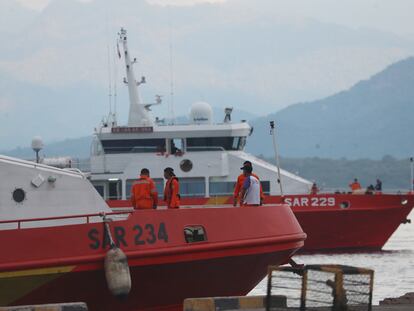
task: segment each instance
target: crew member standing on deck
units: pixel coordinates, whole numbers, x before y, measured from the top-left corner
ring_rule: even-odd
[[[243,206],[259,206],[261,201],[260,196],[260,183],[259,179],[252,175],[252,167],[250,166],[244,166],[243,169],[243,173],[245,177],[242,188],[241,193],[242,200],[243,204]]]
[[[318,194],[319,190],[318,186],[317,186],[316,182],[313,182],[311,189],[311,194],[314,195]]]
[[[349,184],[350,189],[351,187],[352,192],[357,192],[361,190],[362,188],[356,177],[353,182]]]
[[[380,179],[377,179],[376,181],[375,190],[376,194],[381,194],[382,192],[382,183]]]
[[[244,181],[246,177],[245,177],[244,173],[243,173],[238,176],[237,181],[235,185],[233,197],[233,206],[237,206],[238,200],[240,203],[241,206],[243,202],[241,192]],[[263,192],[261,184],[260,185],[260,200],[261,198],[260,204],[263,204],[264,198]],[[248,166],[252,169],[252,164],[250,161],[246,161],[243,163],[243,167],[241,167],[242,171],[244,167]],[[256,179],[260,180],[258,176],[256,174],[252,173],[250,174],[256,178]]]
[[[158,200],[158,194],[155,185],[154,181],[150,177],[150,173],[147,168],[143,168],[140,173],[140,177],[133,185],[131,189],[131,202],[134,209],[148,209],[157,208]]]
[[[164,177],[167,181],[165,185],[164,192],[164,199],[167,203],[167,208],[172,209],[179,208],[180,203],[179,184],[178,178],[175,176],[173,168],[169,167],[168,167],[164,169]]]

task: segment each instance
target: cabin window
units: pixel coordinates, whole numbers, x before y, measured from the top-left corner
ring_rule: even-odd
[[[260,181],[261,183],[262,189],[264,194],[269,195],[270,195],[270,181]]]
[[[203,226],[196,225],[194,226],[186,226],[184,229],[184,233],[185,241],[188,243],[200,242],[207,241],[207,237],[206,232]]]
[[[177,139],[171,139],[170,142],[170,152],[171,154],[180,155],[184,153],[184,141],[185,140],[176,138]]]
[[[209,192],[211,196],[221,196],[232,195],[234,191],[235,183],[236,182],[222,182],[210,181],[209,184]],[[270,182],[268,181],[261,181],[262,189],[264,194],[269,195],[270,193]]]
[[[103,197],[104,197],[104,186],[102,185],[93,185],[97,192]]]
[[[112,179],[108,180],[108,199],[111,200],[118,200],[122,199],[122,184],[121,180],[117,179],[111,180]]]
[[[236,137],[233,139],[232,150],[238,150],[239,145],[240,141],[240,137]]]
[[[179,178],[180,188],[180,196],[184,197],[199,196],[205,196],[205,179],[203,178]]]
[[[158,197],[162,197],[163,195],[163,186],[164,186],[162,178],[157,178],[153,179],[154,182],[158,193]],[[131,191],[133,183],[138,179],[129,179],[127,180],[126,181],[126,198],[129,199],[130,199],[131,195]]]
[[[210,181],[209,184],[209,191],[211,196],[221,196],[232,195],[234,190],[235,182],[216,182]]]
[[[105,200],[109,199],[108,198],[108,181],[106,180],[93,180],[91,182],[93,186],[96,190],[103,198]]]
[[[165,152],[165,139],[127,139],[123,140],[105,140],[101,141],[103,148],[105,153],[109,154],[126,153],[150,153]]]
[[[246,144],[247,139],[245,138],[247,137],[240,137],[239,145],[238,148],[239,150],[243,150]]]
[[[199,138],[187,138],[187,151],[209,151],[230,150],[241,150],[245,145],[241,143],[243,138],[244,137],[203,137]]]

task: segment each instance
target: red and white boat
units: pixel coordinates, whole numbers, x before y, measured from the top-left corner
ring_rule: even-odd
[[[91,311],[120,310],[181,310],[183,299],[190,297],[245,295],[265,276],[267,266],[284,263],[302,246],[306,237],[288,205],[277,205],[260,208],[197,208],[173,210],[122,211],[114,213],[82,173],[63,170],[26,161],[0,156],[0,223],[0,243],[3,249],[0,253],[0,306],[85,301]],[[105,230],[106,223],[109,227],[113,241],[127,256],[132,283],[132,287],[126,299],[121,300],[113,296],[108,289],[104,269],[104,259],[110,245],[110,239]]]
[[[410,222],[407,218],[414,205],[414,197],[411,193],[405,194],[354,195],[350,194],[327,194],[312,195],[287,195],[283,197],[279,196],[267,196],[265,206],[283,202],[289,205],[307,236],[304,247],[299,252],[334,252],[375,251],[381,250],[387,241],[400,225]],[[181,200],[184,206],[207,206],[219,203],[228,206],[232,205],[232,197],[203,198],[185,198]],[[109,200],[108,204],[113,207],[127,207],[131,205],[128,200]]]
[[[189,124],[176,124],[173,119],[161,121],[158,117],[154,120],[150,115],[151,104],[142,104],[139,94],[139,88],[145,81],[144,77],[137,83],[133,69],[135,61],[131,61],[127,43],[126,31],[122,29],[118,40],[123,48],[126,74],[130,103],[128,125],[119,127],[115,113],[111,113],[96,130],[90,161],[90,180],[97,190],[112,207],[130,207],[129,198],[131,185],[136,179],[141,168],[148,167],[161,195],[164,187],[163,171],[164,167],[173,167],[180,181],[182,202],[186,206],[220,204],[231,204],[234,185],[244,161],[251,161],[254,171],[260,178],[266,198],[265,204],[281,203],[278,167],[243,151],[252,129],[247,122],[235,123],[231,121],[232,108],[226,108],[223,123],[213,123],[211,106],[204,102],[194,104],[190,109]],[[307,235],[304,251],[379,250],[401,223],[405,222],[408,214],[414,206],[414,198],[413,194],[373,195],[329,194],[309,195],[312,182],[280,169],[280,176],[285,194],[284,201],[289,204]],[[154,104],[160,104],[159,96]],[[270,136],[262,138],[271,140]]]

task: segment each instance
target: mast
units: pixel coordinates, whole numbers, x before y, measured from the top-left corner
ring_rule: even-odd
[[[133,65],[137,62],[135,58],[132,62],[128,51],[126,30],[122,27],[119,35],[119,39],[122,43],[124,51],[124,55],[126,70],[126,77],[124,81],[128,86],[129,97],[130,105],[128,121],[128,126],[131,127],[149,126],[153,126],[153,123],[148,112],[147,108],[141,103],[138,88],[139,84],[145,83],[145,77],[142,77],[140,82],[136,81],[133,69]]]

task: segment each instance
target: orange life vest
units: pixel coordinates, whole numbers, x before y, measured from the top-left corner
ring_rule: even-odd
[[[350,186],[352,191],[361,189],[361,186],[359,182],[354,182],[349,185]]]
[[[179,186],[179,182],[177,177],[173,176],[167,180],[164,190],[164,199],[167,203],[168,208],[179,208],[180,203]]]

